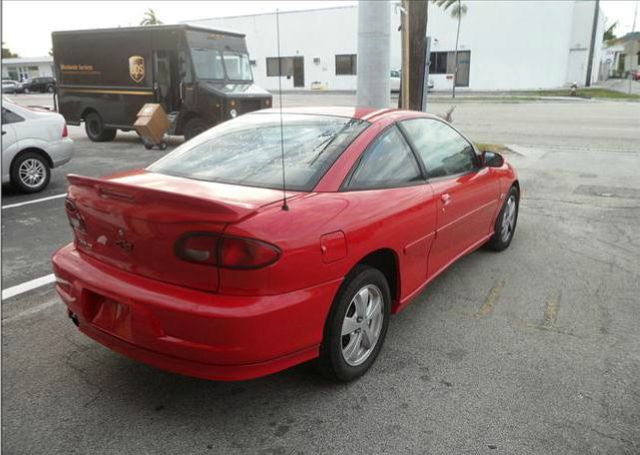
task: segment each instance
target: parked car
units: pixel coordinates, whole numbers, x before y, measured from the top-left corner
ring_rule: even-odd
[[[636,81],[640,80],[640,68],[637,69],[632,71],[631,70],[631,75],[632,79]]]
[[[16,93],[18,85],[19,84],[15,81],[6,79],[2,79],[2,90],[3,94],[11,94]]]
[[[390,82],[391,92],[399,92],[401,83],[401,72],[398,70],[393,70],[393,68],[390,72]],[[427,87],[428,91],[432,90],[434,88],[434,84],[433,79],[429,78]]]
[[[33,92],[50,93],[54,93],[56,88],[56,80],[52,77],[37,77],[24,82],[18,85],[17,92],[19,93],[23,93],[27,94]]]
[[[401,310],[454,261],[484,245],[495,250],[505,250],[513,239],[517,219],[520,189],[515,170],[498,154],[478,151],[469,139],[440,118],[416,111],[339,108],[293,108],[280,111],[270,109],[247,114],[212,128],[145,169],[96,178],[72,175],[65,206],[75,239],[52,256],[58,291],[71,318],[83,333],[119,353],[166,370],[215,380],[240,380],[266,375],[315,358],[322,373],[333,379],[349,382],[371,367],[383,344],[391,314]]]
[[[43,190],[49,183],[52,168],[60,166],[68,162],[73,154],[73,142],[68,136],[68,131],[64,118],[59,114],[42,109],[20,107],[4,97],[2,104],[2,184],[10,183],[19,190],[26,193],[33,193]]]

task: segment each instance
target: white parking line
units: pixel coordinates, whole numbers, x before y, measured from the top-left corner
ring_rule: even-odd
[[[62,194],[41,198],[39,199],[31,200],[19,203],[2,206],[2,210],[6,209],[18,207],[37,203],[46,201],[60,198],[64,197],[68,194],[66,193]]]
[[[22,283],[12,287],[2,290],[2,300],[4,300],[38,288],[54,282],[55,278],[54,274],[50,274],[24,283]]]
[[[15,315],[2,320],[2,324],[4,324],[16,321],[37,313],[46,309],[61,302],[59,298],[53,298],[43,303],[25,310]]]

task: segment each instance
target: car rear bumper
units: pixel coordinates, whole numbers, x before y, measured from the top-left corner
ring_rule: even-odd
[[[107,347],[126,356],[159,368],[186,375],[217,380],[242,380],[267,375],[317,357],[327,315],[334,297],[342,280],[337,280],[314,287],[274,296],[222,296],[167,284],[122,271],[88,257],[77,251],[73,245],[68,245],[53,255],[53,267],[57,280],[56,289],[82,332]]]
[[[53,143],[48,147],[47,151],[53,162],[53,167],[57,167],[65,164],[70,161],[73,155],[74,149],[74,145],[73,140],[67,137],[57,142]]]

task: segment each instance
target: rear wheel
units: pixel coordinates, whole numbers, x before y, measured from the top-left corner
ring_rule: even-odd
[[[49,165],[47,161],[41,154],[34,152],[26,152],[16,158],[12,163],[10,172],[11,182],[19,191],[26,193],[34,193],[43,190],[49,183],[51,173]]]
[[[23,90],[24,95],[25,94],[29,94],[30,93],[30,89],[25,87]]]
[[[390,303],[391,299],[389,286],[385,277],[379,270],[368,266],[358,266],[346,279],[332,307],[326,324],[324,337],[318,361],[319,371],[326,377],[332,380],[346,382],[354,380],[366,372],[376,359],[386,336],[390,314]]]
[[[117,130],[113,128],[105,128],[102,118],[97,112],[91,112],[85,116],[85,131],[90,140],[94,142],[104,142],[113,140],[116,136]]]
[[[501,251],[507,248],[510,244],[513,238],[515,231],[518,216],[519,202],[519,193],[517,188],[513,186],[508,193],[504,204],[496,220],[494,228],[494,234],[486,245],[490,249],[497,251]]]
[[[47,85],[47,91],[48,93],[52,93],[54,92],[54,88],[53,85],[49,85],[48,87]]]
[[[204,120],[198,117],[194,117],[188,120],[184,128],[184,132],[185,140],[190,140],[207,130],[209,126]]]

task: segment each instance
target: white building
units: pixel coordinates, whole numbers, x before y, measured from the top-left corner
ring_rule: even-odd
[[[54,77],[53,64],[53,59],[50,55],[45,57],[25,58],[10,58],[2,59],[2,79],[10,79],[20,81],[30,79],[37,77]]]
[[[561,87],[575,81],[583,85],[585,80],[594,9],[593,0],[561,1],[467,1],[467,13],[463,16],[460,34],[458,85],[473,90],[511,90]],[[322,9],[280,13],[280,28],[283,75],[283,89],[310,89],[314,81],[332,90],[356,90],[357,6]],[[275,13],[186,21],[204,27],[235,30],[245,33],[256,83],[270,90],[277,89],[277,50]],[[451,88],[457,21],[430,2],[427,34],[432,37],[431,74],[437,91]],[[391,2],[391,68],[401,67],[400,10]],[[598,22],[592,79],[597,80],[605,18],[601,12]]]

